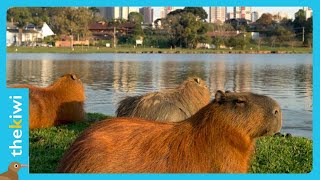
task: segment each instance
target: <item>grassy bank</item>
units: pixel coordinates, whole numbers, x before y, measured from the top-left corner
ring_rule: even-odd
[[[256,155],[252,160],[250,172],[255,173],[306,173],[311,171],[312,167],[312,141],[305,138],[297,137],[290,137],[286,138],[282,137],[266,137],[258,140],[257,145]],[[92,122],[111,117],[95,113],[87,113],[87,122],[78,123],[43,129],[32,130],[30,133],[30,173],[51,173],[55,172],[58,162],[62,155],[67,150],[69,146],[81,132],[92,124]]]
[[[116,48],[96,47],[79,46],[81,47],[74,47],[74,51],[69,47],[50,47],[52,48],[46,47],[7,47],[7,52],[10,53],[136,53],[161,54],[161,53],[168,54],[204,54],[208,53],[217,54],[249,54],[253,54],[257,53],[262,54],[277,53],[282,54],[297,53],[313,53],[311,48],[298,47],[294,48],[290,48],[282,47],[284,48],[274,47],[261,47],[259,51],[257,48],[243,50],[239,50],[219,49],[221,50],[213,49],[184,49],[178,48],[174,49],[150,48],[128,48],[120,47]]]

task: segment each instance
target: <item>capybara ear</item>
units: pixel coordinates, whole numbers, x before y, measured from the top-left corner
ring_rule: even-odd
[[[218,90],[215,95],[215,101],[220,102],[221,102],[221,99],[222,101],[225,97],[225,93],[223,91],[219,90]]]
[[[200,78],[195,77],[194,80],[195,82],[200,83]]]
[[[72,74],[70,75],[73,80],[76,80],[77,78],[75,74]]]

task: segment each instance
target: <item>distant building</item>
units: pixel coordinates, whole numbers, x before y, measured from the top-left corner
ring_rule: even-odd
[[[209,7],[209,22],[212,23],[218,23],[216,22],[224,23],[225,19],[226,21],[226,16],[227,8],[225,7]]]
[[[251,20],[252,22],[256,22],[259,18],[259,13],[256,11],[255,11],[251,13]]]
[[[168,7],[162,7],[160,11],[160,18],[166,18],[167,14],[168,14],[173,11],[175,10],[175,8],[170,6]]]
[[[251,16],[252,8],[250,7],[235,7],[233,8],[234,18],[237,19],[246,19],[251,21]]]
[[[134,12],[138,12],[138,9],[135,7],[101,7],[103,8],[98,8],[100,12],[101,16],[108,20],[115,19],[128,19],[128,17],[129,13]]]
[[[310,18],[311,16],[312,18],[312,13],[313,13],[311,8],[307,7],[303,7],[303,11],[304,10],[306,15],[306,19]]]
[[[226,20],[229,20],[234,18],[234,13],[232,12],[228,12],[226,15]]]
[[[152,24],[153,22],[154,11],[153,8],[149,7],[144,7],[139,9],[140,14],[142,14],[144,18],[144,24]]]
[[[280,12],[273,14],[273,20],[277,22],[279,22],[283,19],[285,18],[288,19],[288,14],[283,12]]]
[[[109,40],[113,38],[115,27],[116,29],[117,36],[118,35],[124,35],[129,34],[134,31],[133,30],[135,26],[134,24],[129,22],[123,23],[119,25],[115,26],[114,24],[102,21],[98,22],[95,22],[88,25],[88,28],[91,33],[91,38],[97,40]]]
[[[36,42],[43,40],[46,37],[54,35],[54,33],[49,26],[45,23],[40,27],[37,27],[32,24],[28,24],[23,30],[22,28],[22,32],[19,36],[19,28],[12,23],[7,23],[6,40],[6,42],[7,46],[16,45],[20,45],[24,44],[32,46],[36,46]],[[20,38],[18,37],[21,36]]]

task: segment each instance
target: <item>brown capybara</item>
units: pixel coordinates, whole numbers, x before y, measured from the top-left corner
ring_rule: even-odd
[[[37,87],[30,85],[20,85],[10,86],[13,88],[29,88],[29,125],[30,129],[37,128],[43,128],[73,122],[85,120],[84,119],[85,114],[84,109],[85,94],[83,85],[80,79],[74,74],[67,74],[62,76],[52,84],[47,87]]]
[[[117,117],[135,117],[159,121],[163,121],[178,122],[184,120],[188,118],[194,114],[200,109],[206,105],[210,102],[210,92],[205,82],[201,79],[197,77],[192,77],[194,78],[189,78],[185,81],[179,86],[173,89],[164,90],[159,92],[154,92],[139,96],[128,97],[119,102],[119,105],[116,111]]]
[[[276,101],[266,96],[249,93],[225,93],[218,91],[215,96],[214,100],[185,121],[176,123],[152,121],[135,118],[116,118],[112,120],[107,120],[99,122],[84,131],[75,141],[71,146],[62,159],[58,168],[58,172],[65,173],[247,173],[250,158],[253,152],[256,138],[266,135],[271,135],[280,131],[282,122],[281,110]]]

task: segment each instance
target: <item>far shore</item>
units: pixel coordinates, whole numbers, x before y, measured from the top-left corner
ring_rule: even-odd
[[[259,49],[255,48],[248,48],[243,50],[233,49],[189,49],[177,48],[173,49],[167,48],[148,48],[138,47],[140,48],[120,47],[114,48],[86,46],[75,46],[73,49],[69,47],[7,47],[7,53],[76,53],[74,54],[81,53],[125,53],[148,54],[312,54],[312,48],[302,47],[291,48],[285,47],[263,47]]]

